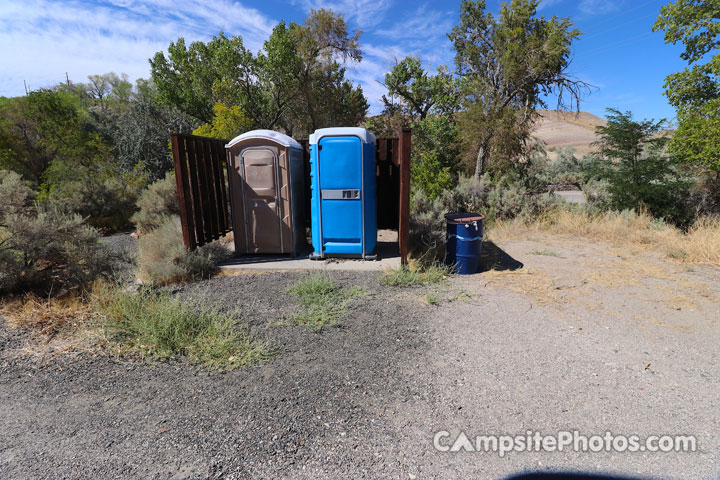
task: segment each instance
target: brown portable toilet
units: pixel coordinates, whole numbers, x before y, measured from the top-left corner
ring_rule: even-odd
[[[270,130],[253,130],[236,137],[226,145],[227,149],[235,249],[237,254],[256,254],[265,253],[298,255],[306,245],[305,233],[303,148],[297,141],[286,135]]]

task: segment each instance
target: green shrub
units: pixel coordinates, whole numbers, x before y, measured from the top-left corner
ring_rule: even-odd
[[[310,330],[317,332],[326,327],[335,326],[346,312],[349,305],[353,298],[368,293],[364,290],[356,287],[346,289],[338,285],[325,273],[311,275],[291,286],[287,292],[295,296],[300,300],[302,311],[291,318],[292,323],[304,326]]]
[[[158,227],[170,217],[180,214],[178,201],[176,180],[174,172],[168,172],[164,178],[148,186],[148,188],[142,192],[137,202],[138,212],[134,214],[131,220],[136,225],[137,229],[140,234],[145,234]]]
[[[219,312],[215,309],[182,304],[165,293],[159,293],[146,289],[135,292],[105,287],[96,292],[94,297],[97,310],[105,317],[104,328],[107,339],[124,353],[136,354],[151,360],[158,360],[182,357],[205,367],[222,371],[251,365],[269,357],[272,351],[267,342],[254,339],[242,328],[237,326],[233,315]]]
[[[85,224],[79,215],[69,213],[57,207],[32,204],[33,193],[17,174],[0,170],[0,291],[6,292],[31,290],[43,293],[59,293],[67,289],[86,286],[100,276],[110,275],[113,270],[113,259],[105,247],[99,243],[99,234],[95,229]]]
[[[411,184],[413,188],[424,191],[431,200],[437,198],[442,192],[452,188],[456,182],[460,156],[457,145],[458,128],[452,115],[432,115],[413,123],[413,135],[411,173]]]
[[[130,218],[135,210],[135,205],[140,191],[145,184],[145,175],[139,172],[124,174],[111,171],[97,172],[88,169],[74,172],[71,179],[63,179],[49,186],[45,195],[49,204],[61,206],[87,219],[87,223],[99,228],[105,228],[115,231],[127,228],[130,224]]]
[[[215,265],[229,256],[227,249],[218,243],[213,243],[191,251],[186,248],[183,242],[180,221],[177,216],[167,218],[155,229],[138,240],[138,266],[141,278],[146,279],[152,283],[162,285],[210,277]]]
[[[547,164],[541,167],[541,171],[537,173],[539,179],[548,185],[573,185],[579,188],[589,181],[597,179],[599,174],[597,163],[597,159],[591,155],[586,155],[581,158],[576,157],[574,147],[571,146],[558,149],[558,157],[553,161],[548,161]]]
[[[28,183],[22,180],[21,176],[14,171],[0,170],[0,220],[7,215],[21,213],[31,206],[36,194],[30,187]]]
[[[678,165],[677,160],[667,154],[666,148],[669,137],[663,131],[667,126],[665,119],[658,121],[650,120],[634,121],[631,112],[623,112],[613,109],[608,109],[607,124],[596,128],[596,133],[600,139],[597,143],[603,158],[607,160],[600,172],[602,177],[608,181],[610,197],[610,208],[620,211],[628,209],[647,210],[653,217],[666,219],[677,225],[688,226],[691,222],[691,214],[686,208],[691,183],[686,171]]]

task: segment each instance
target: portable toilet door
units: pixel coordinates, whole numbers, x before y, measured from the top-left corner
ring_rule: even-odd
[[[311,173],[311,218],[312,240],[314,251],[310,258],[319,259],[328,256],[358,257],[368,259],[376,259],[377,231],[376,166],[375,151],[375,137],[365,129],[352,127],[318,129],[310,137]]]
[[[274,253],[298,255],[305,244],[303,154],[301,145],[289,136],[269,130],[254,130],[240,135],[227,144],[229,176],[233,218],[234,243],[236,254]]]

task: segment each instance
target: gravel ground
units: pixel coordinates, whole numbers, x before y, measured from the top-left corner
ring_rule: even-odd
[[[180,362],[140,365],[98,354],[59,357],[44,363],[7,354],[21,347],[26,333],[0,328],[0,478],[502,478],[525,471],[572,471],[613,473],[639,478],[717,478],[720,474],[720,411],[717,343],[720,338],[720,320],[714,294],[720,294],[720,280],[715,269],[699,269],[681,274],[688,288],[703,293],[690,308],[691,292],[683,292],[683,308],[660,304],[666,295],[651,278],[615,289],[578,270],[584,264],[618,257],[593,245],[555,245],[558,255],[531,254],[538,246],[527,242],[502,246],[525,265],[519,277],[482,275],[453,279],[447,286],[395,290],[379,286],[377,273],[331,273],[342,285],[363,285],[371,294],[358,300],[341,326],[316,334],[282,323],[298,306],[284,290],[304,274],[300,272],[261,273],[219,277],[178,289],[176,294],[191,301],[208,302],[226,310],[236,310],[257,335],[267,338],[281,351],[277,357],[253,368],[224,374],[201,372]],[[697,436],[697,453],[542,452],[512,453],[503,458],[494,453],[438,452],[433,447],[433,434],[447,429],[451,441],[461,430],[469,436],[494,434],[523,435],[529,430],[548,434],[574,429],[587,436],[606,433],[647,435],[684,434]],[[542,268],[559,277],[548,278],[547,295],[521,288],[520,280],[542,278]],[[422,301],[428,292],[441,302],[435,307]]]
[[[364,285],[373,293],[338,326],[315,335],[302,327],[278,325],[292,311],[284,307],[295,300],[284,289],[304,274],[276,273],[217,278],[195,284],[177,293],[191,300],[203,299],[224,309],[238,310],[256,333],[270,339],[281,353],[269,362],[249,369],[220,375],[199,371],[180,363],[138,365],[103,356],[62,357],[44,366],[23,358],[5,358],[0,369],[0,478],[243,478],[257,476],[286,476],[303,466],[343,474],[389,468],[366,438],[389,438],[389,421],[384,414],[388,405],[409,395],[414,387],[403,380],[410,371],[409,363],[428,347],[422,331],[413,318],[423,316],[423,306],[413,300],[396,299],[392,291],[380,292],[376,274],[336,274],[339,282]],[[22,343],[20,332],[2,329],[0,345],[6,352]]]

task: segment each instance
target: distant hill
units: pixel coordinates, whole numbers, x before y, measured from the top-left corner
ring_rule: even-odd
[[[561,147],[571,146],[575,148],[576,155],[580,157],[594,150],[589,144],[597,140],[595,133],[595,128],[600,125],[606,125],[606,120],[587,112],[571,112],[552,110],[539,110],[541,117],[532,133],[545,144],[545,148],[550,158],[555,158],[557,149]]]

